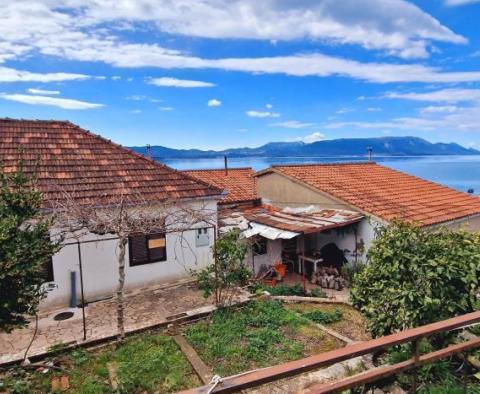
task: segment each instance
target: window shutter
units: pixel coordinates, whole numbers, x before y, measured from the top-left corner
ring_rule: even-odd
[[[136,265],[145,263],[149,260],[148,256],[147,241],[147,237],[144,235],[138,235],[134,236],[130,236],[129,239],[130,261],[130,265]]]

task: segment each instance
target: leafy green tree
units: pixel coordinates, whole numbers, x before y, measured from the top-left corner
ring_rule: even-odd
[[[215,259],[215,263],[208,266],[204,269],[196,272],[197,279],[199,283],[199,287],[203,290],[205,298],[213,294],[215,295],[215,302],[220,305],[226,305],[230,303],[235,293],[237,286],[245,284],[250,276],[250,272],[244,264],[244,260],[249,246],[245,240],[240,238],[240,234],[239,230],[231,230],[218,238],[213,248]]]
[[[8,332],[17,327],[22,327],[27,325],[27,315],[34,315],[37,311],[40,300],[45,296],[44,281],[44,265],[58,249],[60,241],[50,241],[49,230],[53,219],[44,217],[41,212],[42,194],[35,189],[35,178],[24,173],[22,163],[19,163],[15,172],[8,173],[3,170],[0,174],[0,330]]]
[[[480,234],[442,228],[432,230],[424,229],[414,225],[397,221],[388,226],[377,229],[377,237],[368,253],[368,265],[363,271],[355,276],[351,293],[353,302],[367,318],[371,332],[375,336],[387,335],[397,331],[426,324],[473,311],[479,289],[480,267]]]

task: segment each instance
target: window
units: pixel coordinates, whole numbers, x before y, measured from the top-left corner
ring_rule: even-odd
[[[42,271],[42,275],[43,277],[45,282],[52,282],[54,281],[53,262],[53,258],[51,257],[43,264]]]
[[[267,253],[267,239],[263,237],[259,236],[257,238],[256,236],[255,242],[253,245],[253,253],[256,255],[263,255]]]
[[[152,263],[166,260],[166,239],[165,234],[151,234],[147,235],[134,235],[129,237],[129,248],[130,266],[134,266]]]
[[[209,244],[209,239],[208,228],[201,228],[196,230],[196,247],[201,247],[210,245]]]

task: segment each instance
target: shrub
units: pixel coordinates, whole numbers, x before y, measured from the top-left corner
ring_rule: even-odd
[[[469,233],[461,230],[450,230],[446,229],[426,230],[410,224],[396,221],[389,226],[377,229],[377,237],[368,253],[368,265],[362,272],[356,275],[351,292],[353,302],[367,318],[370,330],[374,336],[382,336],[401,330],[430,323],[473,311],[476,294],[479,288],[480,266],[480,234]]]
[[[356,275],[364,270],[366,266],[362,261],[357,261],[356,263],[352,262],[348,262],[344,264],[341,270],[342,275],[345,280],[351,285],[353,282]]]
[[[247,251],[247,244],[241,239],[239,230],[232,230],[218,238],[213,248],[213,251],[216,257],[216,264],[210,265],[204,269],[193,273],[197,278],[201,290],[203,290],[205,299],[214,293],[216,303],[223,306],[231,302],[237,286],[246,284],[251,274],[245,265],[244,261]]]
[[[310,312],[304,313],[303,316],[316,323],[323,324],[331,324],[342,320],[343,314],[338,308],[334,311],[325,311],[317,310]]]
[[[51,241],[49,230],[53,222],[52,217],[43,216],[42,208],[42,194],[36,190],[36,177],[23,172],[23,162],[17,164],[17,170],[11,173],[0,171],[0,292],[1,296],[0,311],[0,331],[9,332],[15,328],[25,327],[28,323],[27,315],[36,315],[41,299],[46,296],[45,278],[45,264],[59,249],[61,240]]]

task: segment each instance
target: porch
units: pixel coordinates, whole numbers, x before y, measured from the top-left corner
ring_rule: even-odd
[[[125,330],[129,333],[155,326],[166,325],[182,317],[215,310],[213,299],[204,297],[195,282],[190,279],[186,279],[160,285],[134,290],[126,293],[124,297],[125,321]],[[28,353],[29,357],[42,354],[61,344],[80,344],[91,341],[99,341],[117,334],[117,305],[115,297],[90,303],[84,308],[85,320],[82,319],[82,308],[68,308],[44,310],[39,315],[37,332]],[[0,364],[23,359],[26,350],[35,332],[35,321],[33,318],[26,328],[16,329],[10,333],[0,333]],[[244,293],[238,293],[238,300],[246,300],[248,295]],[[62,316],[66,316],[65,321]]]
[[[251,268],[256,279],[272,285],[282,282],[290,284],[301,283],[305,291],[320,288],[329,296],[340,295],[345,288],[345,282],[342,278],[342,269],[346,263],[356,264],[361,248],[357,233],[358,224],[363,219],[363,215],[357,212],[337,209],[325,209],[312,206],[280,209],[267,205],[262,205],[224,214],[221,220],[222,225],[221,230],[225,231],[232,227],[240,228],[251,245],[247,263]]]

